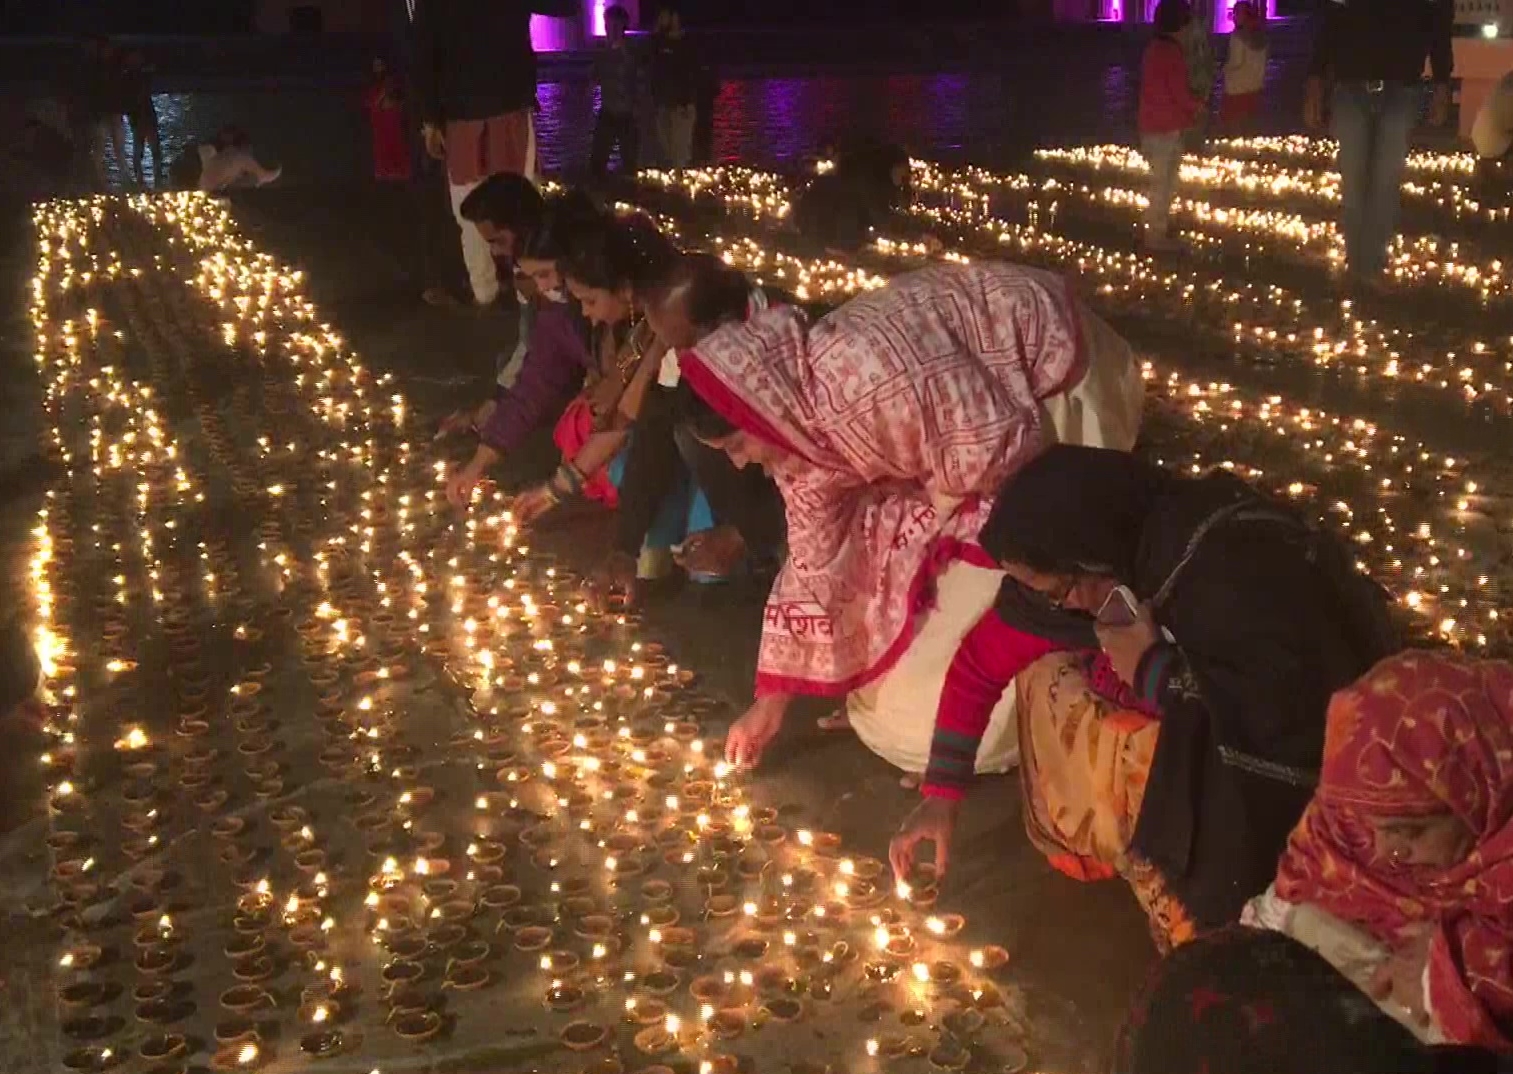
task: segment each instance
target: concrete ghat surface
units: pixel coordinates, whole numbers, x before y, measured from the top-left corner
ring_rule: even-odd
[[[73,798],[41,820],[35,747],[7,751],[28,793],[8,820],[17,825],[1,848],[13,946],[6,973],[6,1071],[54,1071],[87,1036],[129,1053],[157,1031],[135,1020],[131,991],[158,975],[137,965],[133,937],[169,913],[182,1018],[171,1029],[191,1036],[197,1062],[210,1055],[212,1031],[231,1016],[216,999],[235,982],[229,919],[256,876],[270,876],[279,899],[298,882],[289,841],[269,827],[280,810],[303,809],[328,856],[335,919],[328,956],[361,986],[340,1026],[353,1050],[309,1068],[336,1071],[583,1071],[594,1057],[571,1056],[555,1040],[568,1017],[546,1012],[540,997],[550,975],[480,919],[480,937],[494,942],[491,988],[448,996],[445,1032],[431,1045],[409,1045],[383,1024],[382,953],[368,942],[360,891],[384,854],[367,845],[355,821],[365,808],[350,777],[333,778],[318,757],[334,742],[310,635],[280,624],[273,607],[288,606],[295,625],[316,614],[317,590],[277,577],[258,549],[273,528],[309,556],[337,511],[355,511],[362,467],[335,467],[345,492],[328,504],[306,456],[259,452],[263,432],[308,451],[341,438],[293,406],[276,363],[258,372],[244,340],[228,351],[210,317],[185,287],[196,260],[118,203],[92,238],[94,253],[145,270],[136,283],[96,281],[88,291],[47,292],[48,354],[63,354],[59,323],[96,308],[105,329],[81,344],[84,365],[153,388],[163,433],[174,442],[203,502],[168,495],[162,458],[139,467],[163,505],[148,516],[171,594],[198,586],[196,542],[227,549],[220,573],[243,580],[193,631],[171,630],[139,589],[126,606],[124,644],[110,640],[114,538],[138,477],[130,471],[88,472],[89,392],[71,396],[59,423],[74,462],[53,477],[55,526],[73,542],[51,575],[71,638],[82,702],[70,752]],[[966,913],[968,932],[946,948],[963,964],[969,946],[1000,943],[1010,951],[996,1023],[976,1036],[985,1063],[1021,1045],[1045,1070],[1096,1070],[1126,998],[1151,955],[1139,917],[1121,884],[1085,888],[1053,875],[1024,839],[1013,779],[989,781],[974,799],[938,911]],[[350,339],[358,355],[432,413],[468,394],[455,382],[473,375],[473,396],[485,390],[494,354],[511,344],[508,317],[427,310],[414,301],[415,242],[365,201],[303,203],[297,195],[238,208],[255,248],[305,269],[319,318]],[[852,738],[819,733],[803,710],[760,774],[737,781],[752,805],[776,808],[783,826],[837,832],[851,855],[884,857],[890,832],[916,799]],[[400,638],[412,677],[372,691],[383,720],[382,749],[401,751],[417,782],[438,792],[418,827],[447,833],[446,853],[462,868],[462,845],[481,834],[473,797],[496,785],[465,733],[477,725],[461,692],[415,634]],[[652,610],[646,637],[660,638],[716,704],[705,736],[713,743],[748,695],[760,599],[740,586],[727,596],[685,594]],[[861,1070],[868,1038],[900,1031],[902,1005],[853,981],[797,1023],[751,1029],[721,1051],[742,1057],[745,1070]],[[220,692],[266,661],[253,730],[218,720],[203,742],[219,751],[211,767],[232,798],[207,812],[190,803],[201,788],[174,728],[201,676]],[[265,1069],[301,1070],[299,996],[314,970],[274,929],[276,1008],[261,1017]],[[560,516],[538,534],[540,549],[587,568],[602,550],[607,518],[583,513]],[[444,510],[421,520],[421,543],[478,570],[482,555]],[[511,873],[529,901],[549,900],[546,875],[524,863],[518,817],[491,832],[507,844]],[[102,888],[73,908],[55,901],[69,886],[47,881],[49,867],[88,859]],[[255,856],[239,865],[224,857],[229,841],[209,832],[209,817],[245,819]],[[611,978],[576,1016],[615,1026],[628,991]],[[104,983],[111,995],[87,1011],[59,1009],[56,989],[83,980]],[[35,263],[26,226],[16,223],[12,282],[23,285]],[[160,812],[157,845],[125,851],[140,834],[146,788]],[[279,767],[276,790],[249,773],[267,738]],[[59,961],[93,942],[105,949],[98,968],[83,974]],[[549,452],[540,443],[514,461],[513,480],[538,470]],[[713,954],[730,930],[712,922],[703,970],[736,965]],[[16,489],[11,519],[33,523],[36,491]],[[117,748],[127,727],[145,728],[148,743],[138,755]],[[613,1035],[631,1071],[647,1064],[619,1028]],[[78,832],[79,846],[47,852],[41,837]],[[96,401],[117,437],[129,409]],[[610,654],[617,638],[595,634],[584,659]],[[30,359],[21,343],[8,350],[19,385]],[[681,893],[684,923],[698,924],[698,896]],[[388,849],[408,863],[416,852],[397,831]],[[692,1024],[698,1009],[682,990],[673,1008]],[[637,966],[650,955],[631,911]],[[128,587],[144,582],[143,563],[127,558]],[[542,564],[525,557],[518,569],[542,585]],[[103,664],[117,654],[138,664],[114,675]],[[126,769],[142,758],[158,766],[152,777]],[[847,929],[846,939],[865,946],[870,928]],[[563,927],[554,946],[584,946]],[[422,489],[424,471],[410,466],[404,480]],[[13,343],[30,333],[24,319],[12,321]],[[244,623],[264,633],[245,639],[231,631]],[[25,554],[19,525],[7,550]]]

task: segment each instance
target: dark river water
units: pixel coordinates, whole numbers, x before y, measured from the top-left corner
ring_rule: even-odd
[[[761,56],[743,61],[738,47],[724,47],[715,65],[722,75],[714,122],[714,151],[718,160],[781,168],[811,156],[840,136],[866,134],[894,139],[919,156],[1007,167],[1036,146],[1132,138],[1143,33],[1111,31],[970,42],[908,49],[907,42],[890,41],[886,49],[862,39],[850,50],[844,37],[832,44],[795,38],[786,56],[781,41],[764,40]],[[249,129],[261,158],[283,164],[285,184],[347,182],[369,171],[367,136],[355,72],[325,79],[238,76],[224,67],[199,78],[195,89],[157,95],[163,139],[170,152],[230,121]],[[596,97],[582,62],[544,61],[539,89],[538,148],[543,170],[569,173],[585,165]],[[1270,131],[1292,130],[1298,122],[1307,28],[1294,25],[1275,28],[1263,128]],[[26,91],[26,106],[37,108],[39,89]]]

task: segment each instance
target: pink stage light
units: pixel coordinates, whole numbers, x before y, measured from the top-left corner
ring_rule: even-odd
[[[530,25],[532,48],[537,52],[558,52],[571,50],[575,45],[579,29],[575,19],[560,19],[533,15]]]

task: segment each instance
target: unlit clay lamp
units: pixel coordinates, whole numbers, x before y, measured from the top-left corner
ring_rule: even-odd
[[[590,1022],[574,1022],[565,1027],[560,1033],[559,1038],[565,1046],[574,1051],[589,1051],[601,1046],[608,1036],[608,1030],[604,1027]]]

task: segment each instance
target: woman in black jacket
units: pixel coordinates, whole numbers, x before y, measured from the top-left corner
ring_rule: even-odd
[[[1003,645],[1028,635],[1051,639],[1041,650],[1077,648],[1046,628],[1070,617],[1092,623],[1102,653],[1097,662],[1061,651],[1026,667],[995,660],[993,652],[959,653],[942,699],[922,803],[894,840],[894,864],[907,867],[920,841],[948,842],[964,779],[970,778],[977,705],[961,698],[996,697],[1017,677],[1023,783],[1030,837],[1062,870],[1088,879],[1117,872],[1131,882],[1151,918],[1158,941],[1182,942],[1194,933],[1236,920],[1243,904],[1270,884],[1284,842],[1312,795],[1321,756],[1327,700],[1396,646],[1382,593],[1350,563],[1343,546],[1224,470],[1198,478],[1178,476],[1124,452],[1057,444],[1026,466],[1005,484],[978,540],[1008,574],[991,617],[1008,626]]]

